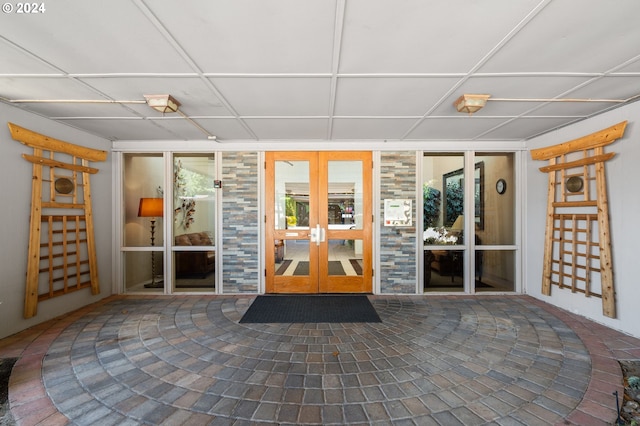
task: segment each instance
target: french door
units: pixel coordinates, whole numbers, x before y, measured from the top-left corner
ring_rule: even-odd
[[[266,152],[266,230],[265,235],[266,293],[368,293],[372,291],[372,239],[371,186],[372,160],[370,152]]]

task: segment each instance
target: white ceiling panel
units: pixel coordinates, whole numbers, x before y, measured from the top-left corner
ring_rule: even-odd
[[[29,110],[44,116],[56,119],[61,119],[73,117],[77,117],[116,118],[139,118],[145,115],[136,113],[136,109],[140,109],[142,106],[118,104],[95,104],[73,103],[43,103],[41,104],[33,104],[29,105]],[[148,108],[145,104],[144,108]]]
[[[339,78],[337,88],[337,94],[334,113],[338,116],[372,115],[377,116],[422,116],[445,94],[447,90],[459,80],[455,78],[403,78],[399,77],[381,78],[368,77],[370,78]]]
[[[637,77],[619,76],[606,76],[598,79],[585,86],[578,89],[569,94],[571,98],[624,100],[640,94],[640,81]]]
[[[210,132],[210,134],[215,136],[219,139],[224,140],[242,139],[241,140],[253,139],[254,136],[247,131],[237,119],[193,119],[197,124],[203,127]]]
[[[636,0],[522,0],[444,1],[400,0],[191,0],[185,3],[168,0],[116,0],[100,3],[83,0],[60,0],[45,4],[46,12],[29,16],[6,13],[0,14],[0,101],[112,140],[202,140],[212,134],[223,140],[283,140],[316,145],[318,140],[520,141],[603,112],[617,106],[601,99],[639,100],[640,88],[640,2]],[[95,104],[95,100],[142,101],[145,94],[170,94],[182,104],[178,113],[163,115],[144,104]],[[462,94],[485,93],[491,95],[488,105],[470,117],[457,112],[452,102]],[[589,98],[595,102],[547,103],[546,98]],[[47,102],[54,100],[84,100],[86,104]],[[24,99],[39,99],[43,103],[23,103]]]
[[[478,2],[455,0],[432,2],[414,0],[390,2],[386,0],[355,0],[347,2],[340,69],[340,73],[452,73],[467,72],[487,54],[530,10],[538,1],[532,0],[514,2],[493,0]]]
[[[619,73],[634,73],[636,74],[640,72],[640,54],[636,59],[625,65],[616,70]]]
[[[600,102],[568,103],[557,102],[553,103],[540,104],[536,103],[528,103],[524,105],[532,109],[526,114],[529,117],[543,118],[544,117],[561,117],[577,119],[595,114],[599,111],[615,107],[615,104]]]
[[[458,116],[450,118],[432,118],[424,120],[411,131],[405,139],[416,140],[446,141],[451,140],[474,140],[478,134],[483,134],[491,129],[504,123],[505,118],[481,118],[473,116]]]
[[[406,132],[416,121],[415,119],[397,118],[337,118],[333,120],[333,139],[358,140],[394,140],[401,139]]]
[[[161,1],[146,1],[147,5],[202,71],[206,73],[304,73],[331,72],[331,67],[336,1],[322,0],[257,0],[198,1],[178,2],[165,0]]]
[[[564,0],[549,2],[536,18],[515,35],[514,39],[496,54],[480,71],[485,72],[525,72],[529,71],[548,72],[601,72],[610,70],[623,62],[633,58],[640,54],[640,27],[631,16],[640,17],[640,2],[633,0],[621,0],[614,3],[592,0]]]
[[[257,115],[270,116],[327,116],[329,112],[330,90],[330,78],[213,78],[212,82],[240,115],[253,116]]]
[[[106,99],[100,96],[98,92],[89,86],[84,85],[77,80],[64,77],[48,77],[32,76],[28,77],[12,76],[0,77],[0,97],[11,99],[32,100],[87,100]]]
[[[328,119],[303,118],[289,119],[268,119],[253,118],[244,120],[251,129],[256,135],[259,140],[323,140],[327,138]],[[300,135],[305,135],[304,139]]]
[[[0,74],[19,74],[30,73],[37,74],[58,73],[59,71],[37,58],[18,48],[7,40],[0,36],[0,58],[3,58],[0,62]],[[0,33],[3,31],[0,28]]]
[[[513,138],[513,135],[520,135],[520,139],[524,139],[530,135],[542,134],[548,130],[548,126],[553,126],[554,121],[556,123],[556,127],[562,127],[566,122],[566,120],[559,118],[527,118],[525,119],[515,120],[504,123],[501,127],[497,128],[486,134],[486,137],[490,139],[501,140],[508,140]]]
[[[79,0],[66,0],[46,4],[46,12],[20,17],[15,14],[3,13],[0,17],[1,35],[17,44],[34,55],[52,64],[67,73],[92,73],[187,72],[191,70],[173,48],[144,16],[134,2],[127,0],[111,0],[107,2],[91,2]]]
[[[100,135],[112,140],[169,140],[167,139],[180,140],[185,139],[183,135],[173,134],[168,129],[168,123],[158,120],[154,120],[132,119],[128,120],[116,119],[101,120],[95,119],[65,119],[64,122],[75,127],[83,129],[95,135]],[[193,127],[183,127],[194,139],[205,139],[200,135],[196,134],[197,130]]]

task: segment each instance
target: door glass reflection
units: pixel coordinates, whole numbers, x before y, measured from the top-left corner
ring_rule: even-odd
[[[363,258],[362,253],[363,241],[359,239],[355,240],[344,239],[340,240],[333,239],[329,240],[328,275],[358,276],[363,274]]]
[[[290,276],[309,276],[309,244],[308,240],[274,240],[275,262],[275,275]]]
[[[329,178],[328,187],[328,225],[329,229],[362,229],[363,194],[362,173],[362,161],[329,161],[328,166],[328,174]]]
[[[309,224],[309,161],[275,161],[275,198],[274,202],[275,212],[275,229],[279,230],[284,229],[308,228]]]

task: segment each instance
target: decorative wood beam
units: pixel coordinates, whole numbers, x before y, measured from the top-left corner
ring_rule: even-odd
[[[608,160],[614,157],[616,153],[606,153],[608,154],[599,155],[565,163],[545,166],[538,169],[543,172],[549,172],[559,170],[572,168],[585,165],[594,164],[598,162],[603,162]]]
[[[107,151],[94,149],[81,146],[49,137],[27,129],[12,123],[8,123],[9,128],[13,139],[33,148],[39,148],[44,150],[60,152],[92,161],[105,161],[107,157]]]
[[[64,163],[62,162],[45,158],[26,154],[22,154],[23,158],[28,161],[35,164],[39,164],[51,167],[55,167],[75,171],[86,173],[94,174],[98,173],[98,169],[91,167],[84,166]]]
[[[547,160],[565,154],[576,151],[589,149],[610,144],[621,137],[624,133],[627,124],[626,120],[608,128],[574,140],[552,146],[531,150],[531,156],[533,160]]]

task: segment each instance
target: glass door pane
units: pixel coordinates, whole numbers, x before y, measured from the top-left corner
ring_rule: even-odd
[[[161,292],[164,287],[164,231],[164,192],[163,188],[164,180],[164,154],[155,154],[125,153],[123,157],[123,180],[124,184],[123,199],[123,238],[124,244],[122,256],[124,289],[125,292]]]
[[[476,159],[484,164],[484,175],[485,183],[483,214],[484,218],[483,227],[475,230],[483,245],[510,245],[515,244],[515,181],[514,165],[515,159],[513,153],[476,153]]]
[[[318,264],[317,259],[318,244],[310,241],[318,235],[317,198],[317,153],[296,152],[270,153],[265,154],[267,160],[266,181],[266,214],[267,220],[265,257],[267,264],[266,289],[267,293],[317,293]]]
[[[328,207],[327,227],[334,237],[339,236],[334,231],[362,230],[362,209],[363,205],[362,182],[362,161],[329,161],[327,169],[328,182],[326,195],[326,203]],[[329,254],[326,267],[329,275],[341,276],[346,275],[359,275],[352,265],[360,265],[360,273],[362,269],[362,239],[347,238],[345,235],[345,239],[330,239],[328,246]]]
[[[274,239],[273,246],[277,252],[275,258],[276,274],[284,276],[310,276],[310,255],[308,238],[309,232],[309,206],[310,200],[309,161],[285,161],[275,161],[275,220],[274,227],[278,230],[285,230],[284,239]]]
[[[515,291],[515,251],[513,247],[516,242],[516,210],[515,153],[493,153],[476,153],[476,159],[484,164],[485,184],[483,213],[484,219],[484,227],[476,230],[476,291]],[[492,246],[491,250],[484,248],[484,246]],[[501,248],[495,246],[506,246]]]
[[[266,160],[266,253],[266,293],[330,293],[371,292],[371,287],[371,173],[371,153],[351,152],[269,152],[265,154]]]
[[[370,204],[371,184],[371,154],[359,152],[320,152],[319,194],[322,198],[320,205],[320,226],[326,229],[326,242],[320,246],[319,258],[320,266],[320,276],[319,291],[325,293],[371,292],[371,208]]]
[[[442,292],[464,292],[464,258],[465,252],[458,247],[464,244],[465,225],[464,216],[464,153],[425,153],[423,157],[422,171],[423,209],[423,239],[424,245],[423,262],[424,266],[423,277],[423,291]]]
[[[173,160],[173,186],[172,190],[173,214],[173,258],[174,284],[173,288],[175,292],[215,292],[216,248],[216,223],[217,219],[216,192],[216,162],[213,154],[175,154]]]

